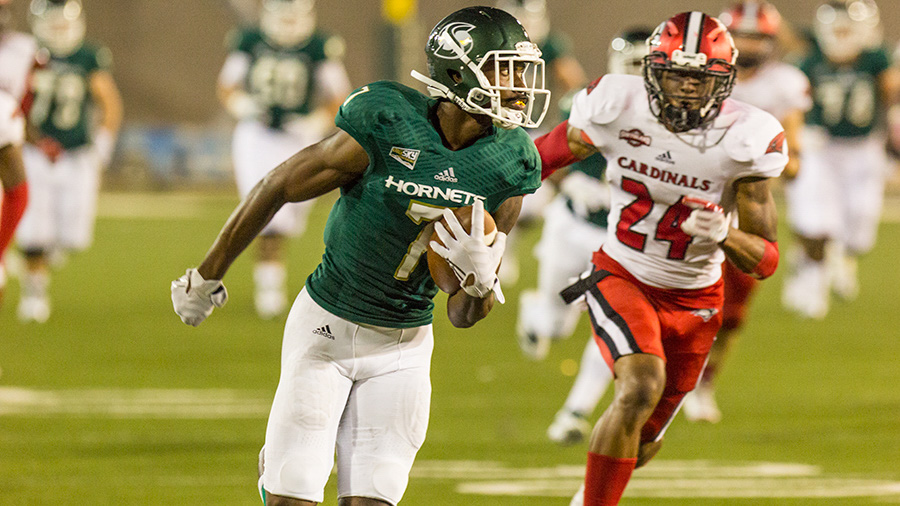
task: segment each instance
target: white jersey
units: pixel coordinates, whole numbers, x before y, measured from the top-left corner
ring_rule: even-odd
[[[17,32],[4,32],[0,37],[0,76],[0,90],[4,91],[14,98],[17,102],[21,101],[27,89],[28,78],[33,67],[38,46],[34,38],[29,35]]]
[[[773,115],[780,121],[791,111],[799,110],[805,112],[811,108],[812,104],[809,81],[804,73],[794,66],[781,62],[773,61],[764,65],[749,79],[737,81],[732,91],[731,98],[753,105]]]
[[[608,161],[606,175],[611,187],[611,205],[608,234],[603,250],[639,280],[651,286],[674,289],[700,289],[716,283],[721,276],[721,264],[725,255],[715,242],[690,237],[680,229],[680,224],[692,211],[680,201],[685,195],[720,204],[727,214],[735,210],[734,181],[747,177],[778,177],[788,160],[782,125],[771,115],[748,104],[729,99],[724,102],[721,112],[710,127],[677,134],[670,132],[652,115],[642,77],[626,75],[606,75],[596,86],[579,92],[575,97],[569,124],[582,130]]]

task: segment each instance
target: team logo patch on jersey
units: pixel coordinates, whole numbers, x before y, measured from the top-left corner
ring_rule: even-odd
[[[433,179],[444,182],[450,182],[454,183],[458,182],[458,178],[455,177],[454,171],[455,170],[451,167],[435,175]]]
[[[765,154],[774,153],[772,152],[784,153],[785,133],[782,131],[773,138],[769,144]]]
[[[630,130],[620,130],[619,135],[619,140],[625,140],[630,145],[634,147],[639,147],[642,145],[650,146],[652,141],[651,137],[647,136],[640,130],[635,128]]]
[[[711,309],[699,309],[692,311],[692,315],[693,314],[701,318],[705,322],[709,321],[719,312],[718,309],[713,308]]]
[[[315,335],[319,335],[331,340],[335,340],[335,336],[331,332],[329,324],[324,326],[316,329],[311,332]]]
[[[420,153],[420,150],[404,148],[394,146],[391,148],[390,157],[396,160],[409,169],[413,170]]]
[[[676,163],[675,162],[671,155],[670,151],[666,151],[666,152],[661,154],[655,158],[657,161],[661,161],[665,163],[672,164]]]

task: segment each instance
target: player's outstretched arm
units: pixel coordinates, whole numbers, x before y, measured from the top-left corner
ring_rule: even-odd
[[[758,278],[765,278],[774,273],[778,260],[777,237],[777,211],[770,189],[769,178],[747,178],[736,181],[736,205],[739,217],[739,229],[731,228],[721,245],[721,247],[730,261],[742,271]]]
[[[256,185],[230,216],[205,258],[198,268],[199,273],[206,279],[221,279],[234,259],[248,246],[274,215],[285,203],[309,200],[357,180],[368,166],[369,158],[363,147],[346,132],[340,130],[334,134],[294,155],[273,170]]]
[[[483,298],[473,296],[460,289],[448,298],[447,307],[448,317],[452,325],[458,328],[469,328],[487,315],[493,307],[494,299],[494,292],[489,292],[487,296]],[[508,199],[501,204],[493,214],[498,231],[504,234],[508,234],[516,223],[522,204],[523,196],[516,196]]]
[[[582,130],[569,125],[565,120],[548,133],[535,140],[535,144],[541,156],[542,168],[542,180],[546,179],[557,170],[572,164],[597,152],[596,147],[592,145]]]

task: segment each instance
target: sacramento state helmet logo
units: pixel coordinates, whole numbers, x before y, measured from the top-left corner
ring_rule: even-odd
[[[462,22],[452,22],[445,26],[438,36],[438,40],[440,45],[433,55],[439,58],[453,60],[459,59],[460,56],[456,49],[457,47],[461,49],[464,54],[468,54],[473,48],[473,41],[469,31],[475,28],[473,24]]]

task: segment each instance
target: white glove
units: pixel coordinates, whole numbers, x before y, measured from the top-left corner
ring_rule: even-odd
[[[600,180],[579,171],[571,171],[560,183],[560,191],[572,201],[573,208],[576,214],[585,217],[594,212],[604,209],[608,209],[610,196],[608,184]]]
[[[450,208],[444,209],[443,216],[450,229],[449,233],[441,222],[435,223],[435,230],[444,246],[435,241],[430,242],[431,248],[449,263],[460,282],[462,289],[472,297],[485,298],[494,290],[499,302],[504,303],[504,298],[499,286],[499,280],[496,274],[505,249],[506,234],[498,231],[492,245],[488,246],[484,238],[484,208],[481,200],[476,200],[472,209],[471,234],[467,234]]]
[[[223,307],[227,301],[227,290],[220,280],[205,280],[195,268],[187,269],[186,274],[171,283],[171,294],[174,310],[184,323],[196,327],[210,315],[215,307]]]
[[[238,121],[257,117],[262,114],[262,109],[253,98],[250,94],[240,89],[236,89],[229,94],[225,103],[226,110]]]
[[[682,230],[689,235],[717,243],[724,241],[728,234],[730,227],[730,220],[721,207],[715,203],[692,197],[682,197],[682,203],[693,209],[688,218],[680,225]]]
[[[107,168],[111,162],[115,146],[115,137],[112,132],[105,128],[100,128],[94,133],[93,140],[93,147],[99,161],[101,169]]]

